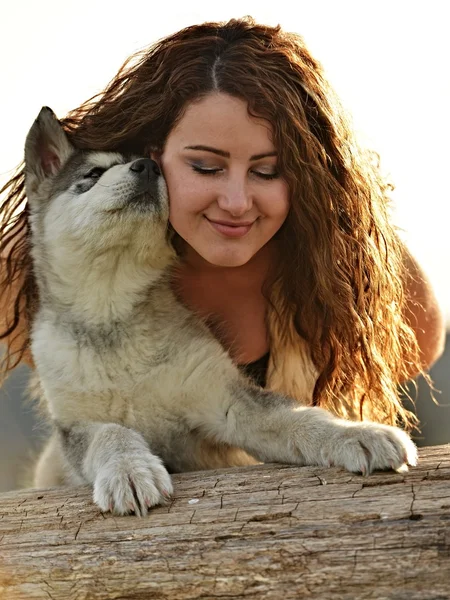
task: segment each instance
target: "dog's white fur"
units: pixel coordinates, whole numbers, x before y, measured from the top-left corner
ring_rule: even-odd
[[[337,465],[356,472],[368,473],[374,469],[401,469],[416,462],[416,448],[406,433],[397,428],[375,424],[343,421],[318,408],[302,407],[289,398],[256,387],[244,377],[203,322],[180,304],[171,289],[170,274],[176,258],[167,237],[168,203],[163,177],[151,173],[149,162],[130,161],[116,153],[80,153],[72,148],[51,111],[43,109],[28,136],[26,146],[26,185],[31,214],[33,260],[41,301],[32,329],[32,351],[44,397],[55,430],[36,468],[36,486],[92,483],[95,501],[102,510],[142,514],[173,492],[169,472],[274,461],[304,465]],[[144,190],[138,167],[150,174]],[[105,172],[86,176],[95,165]]]

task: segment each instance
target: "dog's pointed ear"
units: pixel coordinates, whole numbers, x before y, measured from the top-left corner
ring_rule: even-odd
[[[70,156],[74,152],[74,148],[69,141],[61,125],[57,119],[53,111],[47,107],[43,107],[28,133],[25,144],[25,171],[27,188],[36,189],[44,179],[54,175],[59,171]]]

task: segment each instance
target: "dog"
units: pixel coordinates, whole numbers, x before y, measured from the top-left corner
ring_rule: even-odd
[[[416,463],[418,451],[408,435],[398,428],[369,422],[347,422],[320,408],[303,406],[292,399],[255,386],[237,367],[203,321],[178,300],[171,287],[171,273],[178,260],[169,238],[167,187],[157,164],[148,158],[126,156],[112,152],[81,151],[73,147],[53,112],[44,106],[31,128],[25,143],[25,175],[33,266],[39,292],[39,306],[31,327],[31,348],[40,385],[53,431],[35,470],[35,487],[92,484],[94,501],[102,511],[145,516],[149,508],[165,501],[173,492],[170,473],[269,462],[340,467],[365,474],[375,469],[403,470]]]

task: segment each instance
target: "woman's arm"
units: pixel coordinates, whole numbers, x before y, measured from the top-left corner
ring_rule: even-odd
[[[407,311],[406,316],[409,323],[416,335],[420,351],[422,366],[426,371],[441,357],[445,344],[445,335],[446,331],[444,317],[437,300],[430,282],[419,264],[405,246],[404,251],[404,262],[406,274]],[[415,377],[419,373],[411,373],[411,377]]]

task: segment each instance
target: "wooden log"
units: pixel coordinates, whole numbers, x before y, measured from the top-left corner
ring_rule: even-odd
[[[147,518],[117,517],[102,513],[93,505],[89,488],[20,491],[0,495],[0,598],[7,600],[45,600],[252,599],[349,599],[442,600],[450,598],[450,445],[421,449],[419,466],[404,474],[386,472],[364,477],[335,469],[271,465],[174,475],[175,496],[170,504],[153,509]]]

